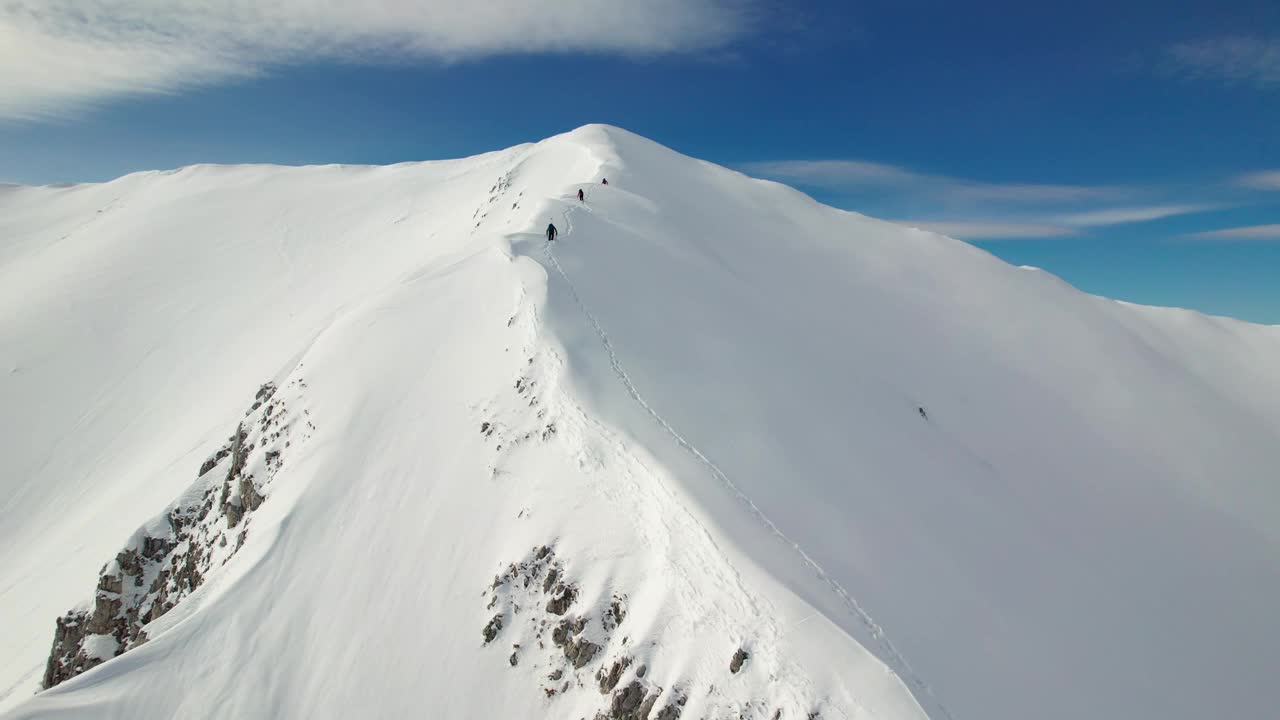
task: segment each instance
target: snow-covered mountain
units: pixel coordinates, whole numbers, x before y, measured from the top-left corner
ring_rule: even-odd
[[[967,244],[826,207],[791,189],[692,159],[614,127],[590,126],[538,143],[462,160],[375,167],[198,166],[70,187],[0,187],[0,703],[7,717],[873,718],[883,720],[1271,717],[1280,700],[1280,411],[1280,330],[1181,310],[1141,307],[1083,294],[1041,270],[1012,267]]]

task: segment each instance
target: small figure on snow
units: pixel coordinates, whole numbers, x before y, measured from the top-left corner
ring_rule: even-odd
[[[546,230],[546,234],[548,242],[554,241],[558,233],[557,229],[553,224],[549,224]]]
[[[582,189],[579,189],[577,193],[577,197],[580,202],[584,202],[584,193]]]
[[[925,410],[922,406],[918,406],[918,411],[920,415],[924,420],[928,421],[928,416]]]
[[[608,182],[607,178],[602,178],[602,185],[608,185]]]

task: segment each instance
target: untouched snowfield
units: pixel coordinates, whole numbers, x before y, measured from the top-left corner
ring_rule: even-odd
[[[971,245],[823,206],[793,190],[689,158],[614,127],[589,126],[542,142],[462,160],[379,167],[198,166],[61,189],[0,186],[0,651],[0,714],[11,718],[419,717],[570,718],[845,718],[962,720],[1271,718],[1280,702],[1280,365],[1280,330],[1181,310],[1141,307],[1088,295],[1039,270],[1011,267]],[[130,579],[126,552],[165,537],[165,552],[189,553],[205,537],[199,582],[140,629],[147,641],[37,695],[59,616],[144,592],[182,574],[169,555]],[[118,647],[111,635],[90,635],[82,655],[106,660]],[[171,519],[208,499],[197,533]],[[542,233],[550,220],[562,233],[550,246]]]

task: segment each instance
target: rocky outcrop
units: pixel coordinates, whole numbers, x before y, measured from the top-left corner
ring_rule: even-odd
[[[631,657],[623,656],[613,662],[607,671],[602,668],[596,675],[599,685],[601,694],[606,694],[613,690],[619,683],[623,673],[631,663]]]
[[[626,686],[614,692],[607,712],[598,714],[596,720],[647,720],[661,693],[661,689],[655,689],[636,679]],[[674,702],[663,709],[664,714],[670,708],[678,708]],[[680,717],[677,709],[674,715],[669,715],[672,719]]]
[[[251,516],[268,498],[268,487],[285,462],[284,458],[294,439],[304,440],[314,428],[305,412],[292,410],[306,385],[299,379],[290,383],[286,392],[279,392],[273,383],[264,384],[256,394],[253,404],[228,441],[201,464],[196,481],[165,513],[135,532],[126,547],[101,569],[95,594],[88,606],[70,611],[56,621],[54,640],[43,679],[43,688],[50,688],[147,641],[146,626],[165,615],[192,593],[243,546]]]
[[[522,561],[508,564],[485,589],[487,618],[481,633],[487,646],[505,633],[511,633],[513,653],[505,660],[512,667],[522,664],[523,653],[538,654],[531,660],[541,667],[550,668],[541,694],[547,699],[589,691],[607,698],[592,720],[679,720],[688,696],[683,688],[666,689],[648,679],[649,665],[637,662],[628,648],[635,647],[631,637],[614,632],[626,623],[628,598],[619,592],[599,598],[584,598],[582,586],[567,572],[566,565],[550,545],[534,547]],[[595,664],[593,676],[583,673]]]

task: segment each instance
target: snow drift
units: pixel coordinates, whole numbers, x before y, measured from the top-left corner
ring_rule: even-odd
[[[1280,486],[1280,329],[1088,296],[1041,271],[1012,267],[967,244],[825,207],[790,189],[688,158],[617,128],[590,126],[542,142],[462,160],[379,167],[194,167],[66,188],[0,187],[0,483],[0,704],[11,717],[472,717],[1009,719],[1266,717],[1280,702],[1271,674],[1280,666]]]

